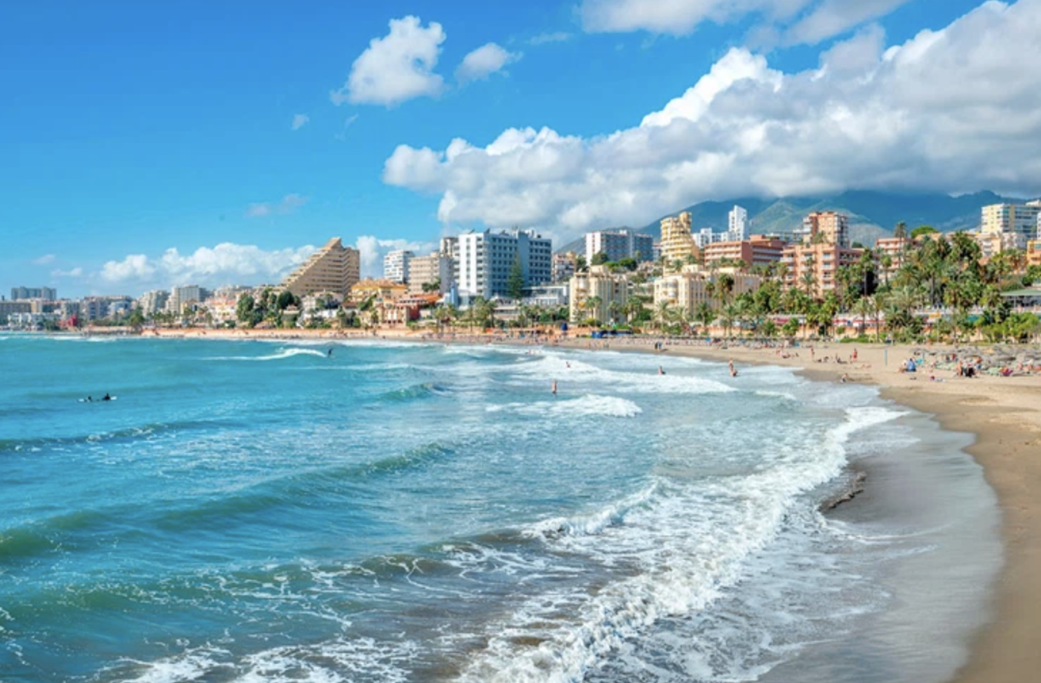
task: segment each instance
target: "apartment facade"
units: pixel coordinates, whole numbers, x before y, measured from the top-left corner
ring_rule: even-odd
[[[688,262],[689,258],[697,258],[699,251],[692,234],[691,216],[689,212],[682,212],[678,216],[664,218],[661,223],[660,257],[665,260],[665,272],[677,272],[676,263],[679,262],[680,268]]]
[[[314,292],[327,291],[335,292],[346,297],[351,288],[360,278],[360,253],[356,249],[343,246],[340,238],[333,238],[289,275],[281,285],[299,298]]]
[[[635,258],[638,262],[652,260],[654,249],[653,237],[630,230],[618,230],[590,232],[585,235],[585,257],[587,263],[592,263],[595,254],[604,253],[607,257],[607,261],[616,262],[624,258]]]
[[[787,266],[786,281],[787,286],[801,289],[805,287],[804,278],[807,273],[811,273],[813,278],[812,291],[806,292],[812,296],[822,296],[829,292],[836,290],[838,268],[855,264],[863,253],[863,249],[851,249],[838,244],[826,243],[791,245],[783,251],[782,262]]]
[[[165,310],[168,301],[170,297],[170,292],[165,290],[152,290],[144,293],[138,300],[138,303],[143,315],[147,316],[154,315]]]
[[[551,264],[551,283],[567,283],[575,273],[577,264],[577,255],[573,252],[568,252],[564,254],[553,254]]]
[[[349,291],[350,301],[356,305],[360,305],[371,298],[378,302],[393,302],[408,295],[407,288],[405,284],[385,279],[375,279],[367,278],[352,285]]]
[[[849,247],[848,217],[833,211],[811,212],[804,218],[802,228],[797,233],[797,237],[805,244],[816,242],[821,242],[845,248]]]
[[[700,305],[705,304],[713,308],[718,308],[719,302],[718,293],[710,291],[709,285],[718,282],[721,276],[727,274],[733,281],[733,288],[728,296],[732,298],[755,291],[763,284],[764,278],[733,268],[725,268],[717,270],[708,270],[696,265],[684,267],[680,272],[664,276],[654,282],[654,302],[655,306],[665,302],[689,316],[694,316]]]
[[[1041,200],[1034,200],[1023,205],[1011,204],[998,204],[985,206],[981,210],[981,220],[980,233],[984,235],[1011,234],[1021,235],[1026,241],[1039,238],[1038,228],[1041,217]]]
[[[1028,242],[1026,249],[1027,266],[1041,266],[1041,239],[1036,239]]]
[[[466,301],[479,296],[487,298],[508,296],[508,279],[515,261],[519,260],[525,288],[550,282],[552,274],[552,248],[550,239],[542,237],[533,231],[504,231],[497,233],[486,230],[482,232],[472,232],[458,236],[457,252],[458,274],[456,282],[460,297]]]
[[[728,226],[727,241],[743,241],[747,239],[747,231],[748,215],[747,210],[736,204],[728,214]]]
[[[749,240],[717,242],[706,246],[703,250],[705,266],[725,260],[742,260],[747,266],[767,265],[778,262],[782,259],[784,250],[789,244],[785,241],[775,238],[758,235],[753,235]]]
[[[589,266],[588,272],[578,273],[572,277],[569,283],[569,308],[571,320],[577,322],[593,317],[601,325],[613,322],[622,322],[625,318],[619,313],[613,321],[612,308],[625,305],[629,296],[629,279],[627,273],[612,273],[605,265]],[[599,300],[591,309],[586,303],[595,297]]]
[[[453,259],[439,252],[433,252],[427,256],[413,257],[409,260],[408,269],[408,293],[413,294],[424,293],[424,285],[430,286],[435,283],[439,283],[438,293],[447,293],[453,285]]]
[[[383,267],[384,278],[395,282],[404,283],[408,283],[410,275],[409,271],[410,267],[410,261],[414,256],[413,252],[406,250],[394,250],[386,254],[384,258]]]
[[[908,254],[916,248],[915,243],[910,238],[891,237],[876,239],[875,249],[879,257],[889,257],[889,266],[885,268],[885,263],[881,261],[877,264],[881,273],[887,280],[895,274],[907,259]]]
[[[22,287],[20,286],[11,288],[11,300],[17,300],[40,299],[47,301],[57,301],[57,295],[56,289],[47,287]]]

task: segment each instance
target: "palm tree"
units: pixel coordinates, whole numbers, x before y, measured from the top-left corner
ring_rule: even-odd
[[[706,334],[707,334],[709,327],[716,317],[714,309],[710,306],[708,302],[702,302],[697,306],[696,317],[700,321],[705,329]]]
[[[588,311],[590,318],[594,318],[599,323],[601,322],[597,313],[602,303],[602,298],[596,295],[589,297],[584,301],[582,305],[585,310]]]
[[[856,301],[853,307],[854,312],[860,319],[859,334],[864,334],[866,319],[870,316],[873,311],[874,306],[873,297],[862,297]],[[877,335],[877,326],[876,333]]]
[[[630,324],[634,322],[644,308],[643,301],[638,297],[634,296],[630,296],[625,304],[625,312]]]
[[[670,301],[662,300],[656,304],[655,313],[655,318],[658,324],[659,331],[663,328],[664,324],[668,321],[671,307]]]

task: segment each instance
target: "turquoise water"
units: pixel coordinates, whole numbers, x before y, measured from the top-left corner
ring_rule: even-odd
[[[941,432],[924,417],[879,400],[872,389],[813,384],[777,368],[748,368],[732,380],[724,366],[687,359],[543,349],[195,340],[96,339],[0,336],[0,679],[6,681],[709,681],[790,680],[942,680],[964,657],[963,643],[980,616],[1001,548],[992,541],[997,509],[977,467],[960,450],[965,440]],[[816,504],[842,487],[848,462],[871,465],[886,484],[888,514],[865,503],[858,513],[821,516]],[[81,402],[110,392],[115,402]]]

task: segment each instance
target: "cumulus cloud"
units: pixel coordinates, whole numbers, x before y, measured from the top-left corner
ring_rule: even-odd
[[[308,123],[310,120],[309,116],[305,114],[297,114],[293,116],[291,125],[291,129],[294,131],[298,130]]]
[[[50,263],[54,261],[56,257],[54,254],[46,254],[31,261],[32,265],[45,265]]]
[[[502,70],[508,64],[515,62],[522,58],[522,53],[516,52],[510,52],[495,43],[491,42],[468,53],[456,71],[456,79],[462,83],[488,78],[492,74]]]
[[[750,16],[756,17],[759,23],[751,32],[758,43],[815,44],[830,37],[840,35],[864,23],[885,15],[909,0],[600,0],[583,0],[579,12],[584,30],[592,32],[625,32],[641,30],[662,34],[687,35],[704,22],[720,24],[734,23]]]
[[[389,21],[390,32],[386,37],[373,39],[366,50],[354,61],[347,81],[343,87],[330,93],[331,100],[337,105],[347,102],[355,104],[376,104],[391,107],[420,96],[438,96],[444,88],[443,78],[434,72],[446,34],[439,23],[431,22],[427,28],[423,27],[419,18],[412,15]]]
[[[150,257],[144,254],[131,254],[119,261],[107,261],[97,276],[106,283],[122,285],[168,287],[189,282],[206,286],[215,286],[229,283],[244,284],[255,284],[278,281],[294,267],[308,258],[315,250],[314,246],[265,251],[256,246],[222,243],[212,248],[202,247],[190,254],[183,255],[175,248],[170,248],[157,257]]]
[[[696,201],[749,195],[770,196],[835,192],[850,188],[960,192],[987,189],[1027,195],[1041,192],[1041,70],[1008,67],[1012,64],[1041,64],[1041,0],[1020,0],[1013,5],[990,1],[939,31],[924,31],[905,43],[884,49],[884,35],[874,26],[825,52],[817,68],[789,74],[770,67],[766,58],[743,48],[732,49],[686,92],[643,118],[638,126],[590,138],[564,135],[550,129],[508,129],[484,148],[458,138],[441,150],[400,145],[384,163],[384,182],[440,196],[439,219],[447,223],[483,223],[492,227],[539,227],[558,236],[571,236],[581,230],[620,224],[640,225]]]
[[[277,202],[267,202],[251,204],[246,210],[245,215],[252,218],[269,216],[279,214],[287,214],[304,205],[308,202],[308,198],[295,193],[288,194]]]
[[[417,242],[401,239],[383,239],[368,235],[358,237],[354,246],[360,253],[361,272],[363,277],[382,277],[383,259],[388,252],[402,249],[409,250],[418,255],[425,255],[437,248],[433,243],[425,242]]]

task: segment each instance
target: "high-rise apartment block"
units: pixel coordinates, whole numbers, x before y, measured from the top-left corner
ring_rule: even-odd
[[[401,283],[407,283],[409,280],[409,264],[414,255],[410,250],[395,250],[386,254],[384,258],[384,278],[391,281]]]
[[[432,252],[429,256],[412,257],[408,263],[408,293],[413,294],[424,293],[424,285],[429,289],[437,283],[436,293],[447,293],[453,284],[453,259],[439,252]]]
[[[144,293],[138,300],[138,303],[143,315],[147,316],[156,314],[164,310],[170,297],[170,292],[163,290],[152,290]]]
[[[36,288],[30,287],[13,287],[11,290],[11,300],[17,300],[40,299],[47,301],[57,301],[57,296],[56,289],[47,287],[40,287]]]
[[[302,297],[310,293],[327,291],[336,293],[344,297],[348,296],[351,286],[360,280],[360,253],[355,249],[343,246],[340,238],[333,238],[287,277],[281,285],[297,296]]]
[[[585,255],[587,263],[592,263],[594,255],[601,253],[606,255],[607,261],[616,262],[625,258],[635,258],[638,262],[653,260],[653,237],[649,235],[638,233],[628,229],[590,232],[585,235]]]
[[[845,248],[849,247],[848,219],[845,215],[832,211],[810,213],[804,218],[801,230],[797,231],[796,235],[803,244],[818,243],[832,244]]]
[[[985,235],[1014,234],[1022,236],[1024,240],[1038,239],[1038,228],[1041,217],[1041,200],[1034,200],[1023,205],[1009,204],[998,204],[986,206],[981,209],[981,222],[980,233]]]
[[[660,247],[661,257],[665,262],[665,270],[674,272],[678,270],[676,263],[680,267],[698,255],[698,248],[694,240],[692,233],[691,217],[688,211],[675,216],[666,218],[661,221],[661,234]]]
[[[519,261],[525,287],[551,282],[551,241],[531,231],[504,231],[496,234],[486,230],[482,232],[472,232],[458,236],[457,252],[459,296],[466,300],[479,296],[487,298],[508,295],[508,279],[515,261]]]
[[[728,228],[727,241],[743,241],[747,239],[747,229],[748,215],[747,210],[740,206],[735,205],[728,215]]]

